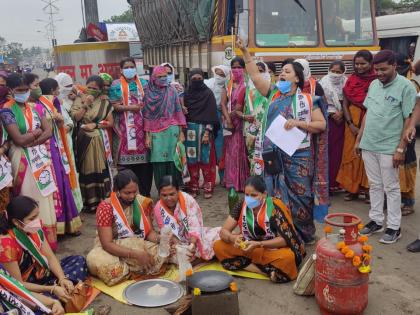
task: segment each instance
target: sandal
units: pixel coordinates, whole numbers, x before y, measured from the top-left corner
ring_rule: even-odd
[[[414,253],[419,252],[420,252],[420,239],[418,239],[408,245],[407,248],[407,250]]]
[[[404,205],[401,210],[402,216],[407,216],[414,213],[414,209],[413,206],[408,205]]]
[[[358,194],[356,193],[349,193],[344,197],[344,201],[350,201],[357,200],[358,198]]]

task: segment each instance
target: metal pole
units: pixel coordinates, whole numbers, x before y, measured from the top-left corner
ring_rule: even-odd
[[[94,23],[95,24],[99,22],[98,9],[97,0],[84,0],[85,16],[86,24],[88,27],[90,23]]]

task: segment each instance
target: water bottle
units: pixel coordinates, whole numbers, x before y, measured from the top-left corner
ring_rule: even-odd
[[[186,274],[187,270],[191,269],[192,271],[192,266],[189,260],[189,258],[187,254],[189,250],[189,246],[187,245],[182,245],[182,244],[176,246],[176,251],[178,264],[179,270],[179,281],[181,282],[186,280]]]
[[[161,229],[160,234],[160,242],[158,252],[159,256],[163,258],[168,257],[170,253],[170,241],[172,234],[171,228],[169,226],[165,226]]]

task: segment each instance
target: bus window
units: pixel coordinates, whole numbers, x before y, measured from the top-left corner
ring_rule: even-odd
[[[368,46],[374,44],[372,18],[370,1],[366,0],[322,0],[322,7],[323,29],[325,44],[329,46]]]
[[[316,46],[318,43],[318,34],[316,16],[316,1],[310,0],[284,0],[282,1],[274,0],[255,1],[256,9],[256,40],[257,46],[285,47],[294,46]]]

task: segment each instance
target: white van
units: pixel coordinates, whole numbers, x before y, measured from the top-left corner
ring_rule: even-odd
[[[378,37],[380,41],[380,45],[382,49],[390,49],[396,52],[402,53],[407,55],[411,46],[416,45],[410,49],[414,49],[414,62],[418,61],[420,58],[420,11],[414,12],[376,17],[376,22]],[[414,78],[420,85],[420,76]]]

